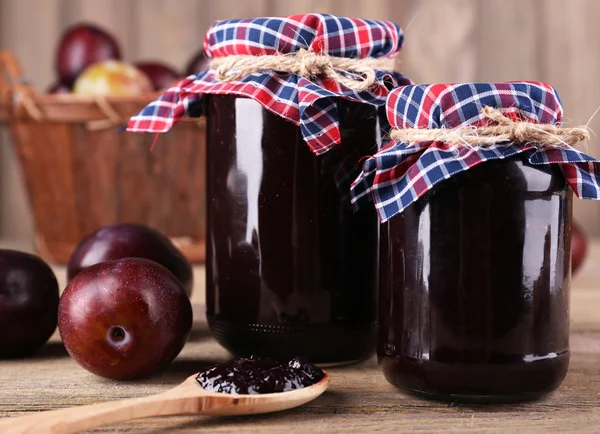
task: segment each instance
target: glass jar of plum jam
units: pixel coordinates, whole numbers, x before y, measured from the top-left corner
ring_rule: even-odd
[[[387,380],[398,387],[426,397],[459,401],[506,401],[535,399],[556,389],[566,376],[569,360],[569,307],[572,188],[584,198],[598,198],[597,179],[576,161],[594,160],[574,150],[564,153],[560,147],[503,141],[477,146],[476,136],[486,132],[486,127],[496,125],[488,110],[493,107],[509,130],[529,126],[534,135],[538,124],[558,124],[563,113],[555,90],[542,83],[499,83],[425,86],[411,86],[393,91],[388,100],[388,120],[407,139],[426,129],[434,134],[429,142],[398,141],[387,146],[367,162],[352,191],[355,205],[372,198],[383,222],[380,235],[378,360]],[[595,192],[586,192],[578,182],[588,177]]]
[[[207,234],[207,315],[210,327],[221,344],[235,355],[263,354],[283,360],[299,354],[313,361],[332,363],[364,359],[374,352],[376,327],[377,218],[373,209],[354,214],[351,208],[347,188],[343,189],[335,182],[346,161],[355,161],[379,145],[379,125],[376,107],[354,102],[338,102],[343,144],[321,156],[315,156],[307,146],[298,127],[267,110],[251,99],[224,95],[207,96],[207,195],[211,200],[208,205]],[[354,164],[347,176],[358,175]]]
[[[487,161],[436,186],[404,211],[383,224],[381,231],[380,269],[380,321],[378,355],[385,376],[391,383],[418,393],[451,399],[518,399],[538,396],[556,389],[566,375],[569,359],[569,310],[571,199],[572,194],[558,166],[532,166],[518,156],[505,160]]]
[[[364,85],[369,76],[349,72],[342,78],[339,67],[320,70],[313,63],[331,62],[332,66],[343,57],[372,66],[374,58],[394,56],[402,45],[402,32],[396,24],[315,14],[290,17],[220,21],[208,31],[205,47],[213,69],[197,76],[192,83],[180,86],[188,93],[195,88],[203,92],[202,107],[207,119],[207,210],[206,307],[209,326],[218,342],[236,356],[261,355],[283,360],[300,355],[315,363],[343,363],[365,359],[374,353],[376,341],[377,277],[377,216],[373,209],[353,213],[349,194],[350,182],[360,173],[360,159],[378,149],[383,134],[389,129],[382,110],[390,87],[408,82],[403,76],[369,66],[374,74],[372,84]],[[298,64],[290,66],[277,65],[277,55]],[[258,71],[247,68],[247,62],[268,65]]]

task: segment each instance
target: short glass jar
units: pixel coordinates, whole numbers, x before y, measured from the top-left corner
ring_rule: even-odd
[[[402,212],[383,224],[381,231],[378,358],[387,381],[408,391],[439,399],[475,401],[504,401],[533,399],[555,390],[566,376],[569,360],[569,306],[572,193],[558,165],[530,165],[519,155],[509,159],[484,162],[437,185]]]
[[[208,201],[207,260],[207,314],[209,325],[219,343],[236,356],[259,354],[281,359],[302,356],[319,363],[341,363],[365,359],[374,353],[376,344],[377,276],[377,218],[373,209],[353,213],[349,199],[349,184],[360,170],[359,159],[377,149],[382,139],[378,113],[384,110],[367,104],[338,99],[338,108],[342,143],[320,156],[315,155],[306,144],[298,126],[270,112],[252,99],[226,95],[206,95],[207,132],[207,191]]]

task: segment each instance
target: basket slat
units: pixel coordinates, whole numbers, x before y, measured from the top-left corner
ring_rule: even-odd
[[[79,227],[77,219],[78,212],[75,201],[68,199],[74,197],[76,187],[72,169],[73,165],[73,144],[70,126],[61,124],[47,124],[41,123],[31,124],[11,123],[12,137],[24,171],[35,220],[37,232],[52,238],[60,238],[60,240],[72,242],[79,235]]]
[[[116,187],[119,181],[116,168],[120,143],[120,137],[109,130],[88,131],[83,124],[72,124],[71,128],[74,138],[73,142],[75,158],[71,169],[75,176],[78,188],[74,191],[74,200],[78,211],[80,232],[88,233],[102,226],[104,222],[118,222],[118,197]]]

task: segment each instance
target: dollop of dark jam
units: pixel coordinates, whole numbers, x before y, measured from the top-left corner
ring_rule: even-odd
[[[295,358],[286,363],[281,363],[266,357],[252,356],[248,358],[241,357],[207,369],[199,373],[197,380],[204,389],[211,392],[217,392],[233,394],[263,394],[285,392],[310,386],[320,381],[325,375],[323,371],[302,358]]]

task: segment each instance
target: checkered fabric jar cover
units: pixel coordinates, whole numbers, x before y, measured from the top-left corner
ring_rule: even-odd
[[[540,146],[533,143],[504,143],[483,146],[449,145],[440,141],[417,143],[408,143],[392,141],[375,154],[364,161],[362,171],[351,187],[351,199],[355,210],[374,204],[382,222],[401,212],[436,185],[454,175],[467,170],[485,161],[503,159],[519,154],[533,165],[558,164],[570,186],[578,197],[584,199],[600,199],[600,163],[593,158],[571,147]],[[547,84],[538,82],[509,82],[505,83],[482,83],[415,85],[400,87],[390,93],[386,106],[388,120],[394,129],[416,128],[421,129],[432,129],[485,126],[490,123],[481,112],[487,106],[500,110],[503,115],[515,121],[559,125],[563,115],[562,106],[556,90]]]
[[[380,106],[384,106],[390,88],[411,83],[403,74],[376,70],[377,82],[367,91],[357,91],[350,89],[331,79],[315,77],[306,78],[293,74],[265,70],[251,74],[232,82],[218,81],[213,69],[189,77],[167,91],[128,121],[127,131],[142,132],[166,132],[185,116],[196,115],[203,94],[237,95],[252,98],[270,111],[300,126],[304,139],[315,154],[322,154],[341,142],[336,102],[338,98]],[[205,51],[210,58],[240,55],[260,56],[296,53],[303,49],[310,52],[345,58],[391,58],[398,54],[403,44],[403,32],[397,24],[390,22],[345,18],[324,14],[306,14],[279,18],[259,18],[218,21],[207,32],[204,43]]]

